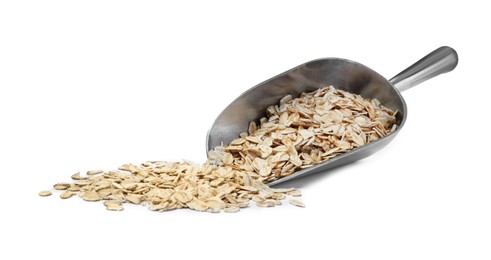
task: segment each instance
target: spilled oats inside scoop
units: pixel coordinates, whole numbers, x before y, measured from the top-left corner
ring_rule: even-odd
[[[266,117],[260,119],[258,123],[250,122],[248,133],[243,133],[229,144],[217,147],[209,152],[207,162],[201,165],[185,162],[148,161],[140,165],[126,164],[114,171],[92,170],[85,177],[77,173],[72,175],[73,183],[59,183],[54,185],[55,190],[64,190],[59,197],[66,199],[76,194],[86,201],[103,201],[108,210],[118,211],[123,210],[123,203],[141,204],[147,205],[150,210],[161,211],[182,208],[188,208],[199,211],[216,212],[224,211],[230,213],[236,212],[245,207],[252,200],[260,207],[271,207],[282,205],[281,201],[288,197],[300,197],[301,192],[293,188],[276,189],[268,187],[267,183],[289,175],[298,170],[309,167],[381,138],[393,132],[396,128],[395,112],[382,106],[377,99],[370,100],[329,86],[309,93],[302,93],[297,99],[289,95],[281,99],[279,104],[269,107],[266,112]],[[300,207],[306,206],[297,199],[289,199],[290,204]],[[39,195],[47,196],[49,191],[44,191]]]

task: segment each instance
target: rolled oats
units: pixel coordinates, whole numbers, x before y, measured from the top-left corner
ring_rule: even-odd
[[[224,211],[224,212],[229,213],[235,213],[240,211],[240,208],[236,206],[232,206],[232,207],[225,208]]]
[[[289,199],[289,203],[295,206],[304,208],[305,206],[306,205],[302,202],[298,200],[292,200],[294,199],[290,200]]]
[[[75,193],[68,190],[65,191],[60,194],[60,198],[63,199],[67,199],[73,196],[74,194],[75,196]]]
[[[103,173],[103,170],[90,170],[85,174],[90,175],[94,175]]]
[[[58,183],[52,186],[57,190],[64,190],[68,189],[71,185],[72,184],[66,183]]]
[[[377,140],[392,132],[396,129],[395,118],[396,113],[384,107],[376,100],[369,100],[362,97],[330,86],[308,93],[302,93],[297,99],[289,95],[281,99],[279,105],[270,106],[267,110],[267,117],[261,119],[259,124],[250,121],[249,132],[234,140],[228,145],[221,146],[210,151],[209,162],[221,165],[226,161],[237,169],[252,172],[251,177],[267,183],[291,174],[295,171],[321,163],[334,157],[370,142]]]
[[[249,201],[254,201],[258,207],[273,207],[279,205],[287,196],[297,197],[301,196],[301,192],[293,188],[269,188],[266,183],[289,175],[298,170],[318,164],[389,134],[396,129],[395,118],[396,113],[380,105],[379,101],[365,99],[360,96],[336,89],[331,86],[308,93],[303,93],[297,99],[289,95],[282,98],[278,104],[267,108],[265,117],[256,122],[249,122],[248,131],[226,145],[218,146],[209,152],[209,161],[201,165],[185,161],[181,162],[149,161],[140,165],[126,164],[113,171],[93,170],[87,171],[87,176],[81,176],[79,171],[72,175],[73,183],[60,183],[53,185],[56,190],[65,190],[59,195],[63,200],[77,194],[86,201],[98,201],[103,200],[107,210],[122,211],[124,202],[147,205],[150,210],[161,211],[184,208],[208,212],[224,212],[232,213],[248,206]],[[288,203],[300,207],[305,207],[304,203],[298,200],[292,199]],[[50,191],[43,191],[38,194],[44,196],[52,195]]]
[[[47,190],[43,191],[40,191],[39,194],[38,192],[39,196],[43,196],[43,197],[52,195],[52,192]]]

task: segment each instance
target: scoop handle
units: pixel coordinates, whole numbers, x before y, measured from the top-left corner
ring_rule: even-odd
[[[442,46],[427,55],[412,65],[389,80],[397,89],[401,92],[419,84],[429,79],[441,74],[452,71],[458,65],[458,57],[457,53],[453,48],[446,46]]]

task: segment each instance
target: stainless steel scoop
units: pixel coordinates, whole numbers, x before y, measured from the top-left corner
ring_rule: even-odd
[[[385,106],[393,110],[398,110],[397,118],[398,129],[389,135],[314,166],[300,170],[290,175],[268,183],[270,186],[303,176],[323,171],[364,158],[376,152],[385,146],[397,135],[404,125],[407,115],[406,103],[400,93],[426,80],[454,69],[458,62],[458,56],[455,50],[445,46],[437,49],[394,77],[388,80],[373,70],[359,63],[345,59],[335,58],[324,58],[311,61],[289,70],[259,84],[243,93],[222,111],[216,119],[208,132],[207,141],[207,152],[222,143],[226,144],[238,137],[240,133],[247,132],[249,122],[258,120],[265,115],[266,108],[279,102],[281,98],[289,94],[296,98],[303,92],[310,92],[320,88],[332,85],[336,88],[358,94],[371,99],[378,99]]]

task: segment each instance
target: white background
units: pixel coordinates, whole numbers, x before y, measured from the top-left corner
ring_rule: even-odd
[[[11,259],[240,259],[491,259],[491,179],[489,167],[490,128],[489,39],[489,9],[479,2],[467,1],[363,1],[279,2],[253,1],[175,1],[171,4],[163,1],[0,1],[0,170],[1,176],[0,259]],[[285,185],[301,188],[307,208],[303,209],[289,205],[265,209],[252,207],[235,214],[211,214],[184,210],[156,213],[139,206],[128,207],[122,212],[109,212],[99,203],[87,203],[78,198],[63,201],[56,196],[41,198],[36,193],[60,181],[67,181],[74,172],[98,168],[111,169],[128,162],[137,163],[152,159],[205,161],[205,133],[220,111],[239,94],[258,83],[304,62],[321,57],[343,57],[363,63],[389,78],[441,45],[450,45],[458,51],[460,60],[456,69],[404,92],[410,114],[405,127],[389,146],[369,158],[335,170]]]

